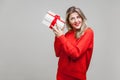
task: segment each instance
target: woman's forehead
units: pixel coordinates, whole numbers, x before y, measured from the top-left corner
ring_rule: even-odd
[[[71,13],[69,17],[74,16],[78,16],[80,15],[76,12],[72,12],[74,13]]]

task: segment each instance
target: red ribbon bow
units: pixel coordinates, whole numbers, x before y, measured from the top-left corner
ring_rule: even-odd
[[[48,14],[50,15],[54,17],[54,18],[49,27],[50,28],[52,29],[55,24],[56,24],[57,20],[57,19],[61,21],[61,22],[65,22],[61,20],[59,15],[55,15],[55,16],[49,13]]]

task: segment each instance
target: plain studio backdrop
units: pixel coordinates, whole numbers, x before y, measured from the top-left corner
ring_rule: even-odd
[[[95,41],[94,50],[91,63],[89,69],[87,73],[87,76],[88,80],[120,80],[120,50],[120,41],[119,31],[120,27],[120,8],[119,10],[120,5],[120,1],[118,0],[42,0],[0,0],[0,80],[55,80],[57,68],[57,64],[58,58],[55,57],[54,49],[53,47],[54,39],[54,35],[52,31],[48,27],[41,23],[47,11],[50,10],[60,15],[65,19],[65,13],[68,8],[72,6],[76,6],[82,9],[88,20],[88,26],[90,26],[93,28],[95,35]]]

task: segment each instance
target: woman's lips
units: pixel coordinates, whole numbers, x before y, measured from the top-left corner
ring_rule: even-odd
[[[72,25],[76,26],[79,26],[81,22],[76,22]]]

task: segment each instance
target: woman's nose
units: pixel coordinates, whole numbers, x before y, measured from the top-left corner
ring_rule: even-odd
[[[77,20],[79,19],[75,18],[75,22],[79,21]]]

